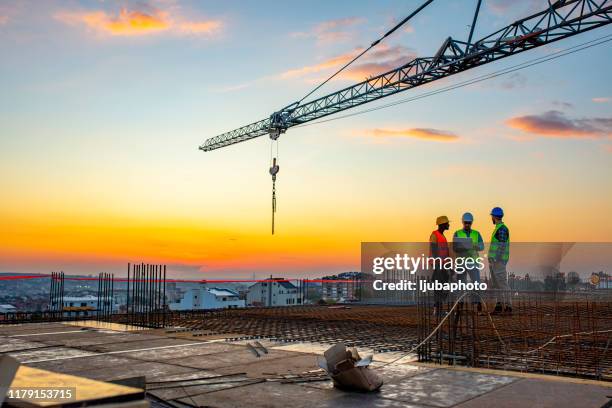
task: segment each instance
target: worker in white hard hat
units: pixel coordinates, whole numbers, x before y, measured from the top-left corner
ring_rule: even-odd
[[[480,269],[476,260],[479,256],[479,251],[484,251],[484,242],[480,233],[472,228],[474,217],[470,212],[465,212],[462,217],[462,222],[463,228],[456,231],[453,236],[453,247],[456,257],[456,266],[458,258],[463,258],[463,262],[461,263],[461,267],[455,266],[455,275],[458,281],[467,282],[469,278],[474,283],[480,283]],[[482,310],[482,305],[478,297],[474,296],[472,303],[476,305],[479,312]],[[466,262],[467,258],[472,261]]]
[[[462,220],[463,228],[456,231],[453,236],[453,250],[458,257],[469,258],[475,261],[479,255],[479,251],[484,251],[484,242],[480,233],[472,228],[474,217],[470,212],[463,213]],[[469,276],[470,280],[475,283],[480,282],[480,270],[476,267],[467,269],[466,267],[465,272],[459,273],[457,271],[457,280],[467,282],[467,276]]]

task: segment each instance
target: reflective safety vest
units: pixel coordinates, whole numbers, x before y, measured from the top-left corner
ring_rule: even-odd
[[[471,238],[471,240],[473,245],[472,249],[465,252],[465,256],[474,259],[478,258],[478,253],[477,249],[479,244],[479,235],[478,231],[471,229],[469,236],[463,228],[455,233],[458,238]]]
[[[448,243],[444,235],[437,230],[434,230],[433,233],[436,237],[436,239],[437,243],[435,244],[437,249],[437,257],[444,258],[446,258],[450,256],[449,250]],[[433,253],[432,256],[434,255]]]
[[[501,260],[507,262],[509,259],[509,252],[510,242],[509,229],[508,232],[508,237],[507,242],[501,244],[505,244],[504,252],[501,255],[501,259],[498,259],[498,252],[500,244],[496,237],[497,232],[501,227],[506,225],[502,222],[496,225],[493,232],[489,249],[489,258],[495,260]]]

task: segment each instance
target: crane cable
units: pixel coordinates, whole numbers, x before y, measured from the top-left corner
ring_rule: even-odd
[[[435,90],[427,92],[411,97],[392,102],[386,104],[339,116],[297,125],[293,128],[297,128],[315,125],[338,120],[388,108],[405,103],[410,102],[470,85],[518,71],[536,65],[565,56],[599,45],[612,41],[612,33],[571,47],[570,47],[536,58],[496,71],[476,77],[451,85]]]
[[[434,0],[427,0],[419,7],[408,16],[401,21],[397,24],[390,30],[383,35],[383,36],[371,43],[369,47],[365,49],[356,56],[350,61],[343,66],[333,74],[309,92],[297,102],[296,106],[298,105],[315,92],[335,77],[340,73],[365,54],[380,43],[389,36],[402,26],[426,7]]]
[[[370,44],[370,46],[362,51],[350,61],[343,66],[333,74],[309,92],[297,102],[291,105],[290,106],[294,109],[299,105],[307,98],[318,90],[344,70],[373,48],[382,42],[386,38],[392,34],[430,4],[434,1],[432,0],[426,0],[423,4],[388,31],[381,37]],[[269,170],[272,177],[272,236],[275,232],[276,195],[276,187],[275,189],[276,176],[279,170],[279,167],[277,163],[278,155],[278,135],[276,138],[272,138],[271,147],[271,166]],[[276,142],[277,152],[277,157],[273,157],[273,146]]]
[[[278,143],[278,139],[271,139],[270,152],[270,166],[269,172],[272,177],[272,216],[271,220],[272,224],[272,228],[271,230],[273,236],[275,232],[275,224],[276,202],[276,187],[275,187],[277,175],[280,169],[278,163],[279,152]],[[276,143],[276,155],[274,155],[274,146]]]

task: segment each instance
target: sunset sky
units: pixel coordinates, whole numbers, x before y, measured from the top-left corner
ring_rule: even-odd
[[[612,42],[488,81],[367,114],[287,131],[280,139],[277,234],[271,237],[270,139],[264,137],[204,154],[196,148],[207,138],[266,117],[299,98],[415,8],[423,1],[314,1],[302,2],[242,1],[0,1],[0,223],[0,272],[11,272],[124,273],[128,262],[167,263],[175,278],[294,276],[311,276],[359,269],[361,241],[427,241],[438,215],[449,215],[452,229],[459,228],[461,213],[469,210],[487,241],[493,227],[487,214],[493,206],[503,206],[514,241],[612,241]],[[439,0],[320,92],[319,96],[405,63],[416,56],[432,56],[447,36],[465,40],[475,1]],[[610,34],[609,26],[452,77],[423,89],[415,89],[370,105],[376,106],[426,92]],[[475,39],[546,6],[546,0],[484,0]]]

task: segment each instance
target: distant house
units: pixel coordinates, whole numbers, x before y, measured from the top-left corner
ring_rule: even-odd
[[[86,316],[96,314],[98,309],[102,309],[103,305],[99,304],[99,297],[91,295],[87,295],[85,296],[68,296],[63,298],[62,310],[65,314],[69,313],[70,316],[77,316],[81,315]],[[111,308],[113,312],[118,311],[118,306],[110,296],[107,300],[110,304],[106,306]]]
[[[240,299],[239,294],[235,291],[229,289],[213,287],[209,288],[202,286],[194,288],[188,288],[178,300],[168,304],[169,308],[173,310],[214,309],[232,308],[245,307],[245,301]]]
[[[362,275],[358,272],[346,272],[331,276],[326,276],[322,278],[322,299],[342,302],[345,301],[354,301],[358,300],[359,279]]]
[[[0,304],[0,313],[13,313],[17,311],[16,307],[12,305],[8,304]]]
[[[248,288],[246,299],[247,306],[288,306],[301,305],[303,300],[301,294],[296,286],[282,278],[272,278],[272,279],[256,283]]]

